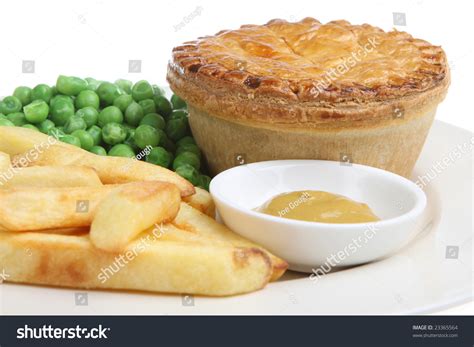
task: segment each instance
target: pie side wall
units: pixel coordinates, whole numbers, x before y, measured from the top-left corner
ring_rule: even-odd
[[[233,122],[213,116],[193,106],[189,106],[189,120],[193,135],[204,154],[209,166],[210,172],[214,175],[244,162],[249,163],[270,160],[293,159],[315,159],[341,161],[345,154],[352,162],[372,166],[393,172],[408,178],[411,174],[422,148],[434,118],[436,109],[432,109],[421,117],[405,120],[386,126],[362,129],[355,131],[349,129],[319,132],[311,131],[283,131],[259,127]]]

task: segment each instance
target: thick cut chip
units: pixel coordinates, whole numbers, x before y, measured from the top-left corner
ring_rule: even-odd
[[[32,187],[71,187],[94,186],[103,186],[95,170],[89,167],[77,166],[34,166],[32,167],[19,168],[11,167],[0,175],[0,189],[23,188]]]
[[[181,205],[179,213],[173,222],[173,224],[182,229],[193,231],[201,235],[222,240],[226,240],[235,246],[240,247],[255,247],[261,249],[268,254],[272,262],[273,270],[271,281],[275,281],[284,274],[288,267],[287,262],[269,252],[262,247],[250,241],[235,233],[223,225],[194,208],[183,202]]]
[[[126,248],[127,244],[140,233],[156,223],[165,223],[174,219],[179,209],[181,201],[179,189],[174,185],[169,183],[155,181],[157,182],[148,181],[150,182],[141,182],[131,183],[111,193],[98,204],[95,215],[91,225],[90,237],[92,242],[96,247],[107,251],[118,252]]]
[[[0,152],[0,176],[3,176],[5,172],[7,172],[10,168],[11,166],[10,155],[4,152]]]
[[[196,209],[204,213],[212,218],[215,218],[215,204],[209,192],[199,187],[195,187],[195,194],[187,197],[183,198],[183,202],[184,201]]]
[[[180,190],[182,197],[194,194],[194,188],[192,184],[177,174],[165,168],[131,158],[99,156],[76,147],[59,141],[54,138],[30,129],[18,127],[8,127],[0,126],[0,150],[11,155],[13,164],[18,167],[34,166],[67,165],[86,166],[94,168],[104,184],[114,184],[138,181],[163,181],[175,184]]]
[[[121,254],[104,252],[94,247],[87,236],[78,236],[43,234],[33,232],[23,233],[0,232],[0,265],[9,275],[6,280],[10,282],[27,283],[79,288],[103,288],[206,295],[215,296],[225,296],[246,293],[263,288],[268,282],[272,272],[270,259],[267,254],[258,248],[232,247],[211,244],[207,245],[188,242],[156,240],[152,234],[144,234],[132,243]],[[25,250],[30,250],[26,257]]]
[[[14,231],[31,231],[44,229],[78,227],[90,226],[97,205],[103,199],[112,191],[121,185],[105,185],[96,187],[40,188],[20,188],[0,190],[0,229]]]

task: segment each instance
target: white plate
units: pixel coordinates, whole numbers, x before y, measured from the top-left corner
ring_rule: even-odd
[[[428,198],[428,217],[433,221],[415,240],[392,257],[376,262],[331,273],[316,282],[310,280],[307,275],[289,272],[279,282],[270,284],[264,289],[254,293],[227,298],[187,297],[168,295],[103,291],[88,291],[88,306],[75,305],[75,294],[86,291],[22,285],[0,284],[0,314],[72,314],[76,315],[123,314],[281,314],[398,314],[431,312],[467,301],[472,299],[472,232],[472,133],[438,121],[433,126],[422,154],[414,171],[414,178],[425,175],[428,182],[425,188]],[[462,152],[461,146],[471,147]]]

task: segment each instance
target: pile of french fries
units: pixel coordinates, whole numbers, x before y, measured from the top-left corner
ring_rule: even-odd
[[[218,296],[235,295],[261,289],[269,282],[279,279],[287,268],[287,263],[261,247],[237,235],[214,219],[214,204],[208,192],[196,187],[170,170],[134,159],[98,156],[35,131],[18,127],[0,127],[0,266],[8,275],[6,281],[80,288],[106,288]]]

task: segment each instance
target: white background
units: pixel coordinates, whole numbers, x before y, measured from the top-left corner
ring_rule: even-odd
[[[434,1],[430,0],[394,1],[375,0],[371,1],[326,1],[275,0],[271,1],[239,0],[234,2],[210,0],[192,1],[179,0],[149,1],[137,0],[129,1],[96,0],[68,1],[31,1],[11,0],[2,2],[0,27],[1,33],[0,95],[10,95],[16,85],[33,86],[38,83],[54,83],[58,74],[75,75],[83,77],[90,76],[100,79],[114,80],[120,77],[134,80],[147,79],[161,85],[165,84],[166,66],[172,48],[181,42],[228,28],[234,28],[247,23],[263,23],[275,17],[295,21],[310,15],[324,22],[336,19],[345,19],[358,24],[366,22],[388,30],[395,28],[409,32],[413,35],[443,47],[447,53],[452,71],[452,83],[446,100],[440,105],[437,118],[474,131],[474,115],[469,105],[473,97],[473,73],[472,64],[474,57],[471,27],[472,16],[468,1]],[[128,73],[129,60],[142,60],[142,73]],[[22,60],[35,60],[35,73],[22,73]],[[406,13],[406,26],[394,25],[393,12]]]
[[[249,0],[229,1],[186,1],[182,0],[148,1],[137,0],[131,1],[90,0],[74,1],[11,1],[1,3],[0,38],[0,95],[9,95],[17,85],[33,86],[39,83],[53,84],[58,74],[74,75],[109,80],[124,78],[133,80],[146,79],[156,84],[165,85],[166,65],[173,47],[184,41],[208,34],[213,34],[221,29],[234,28],[247,23],[263,23],[275,17],[295,21],[310,15],[324,22],[336,19],[345,19],[358,24],[366,22],[388,30],[396,28],[443,47],[447,53],[452,72],[452,82],[447,98],[439,107],[437,118],[474,131],[474,115],[470,105],[473,99],[473,67],[474,57],[471,25],[472,15],[468,1],[434,1],[428,0],[398,1],[336,1],[332,0],[318,1],[282,0],[264,1]],[[141,73],[129,73],[129,60],[141,60]],[[405,13],[406,26],[394,25],[393,12]],[[34,73],[22,73],[23,61],[34,61]],[[473,305],[468,305],[457,311],[449,310],[449,313],[467,314],[473,312]]]

